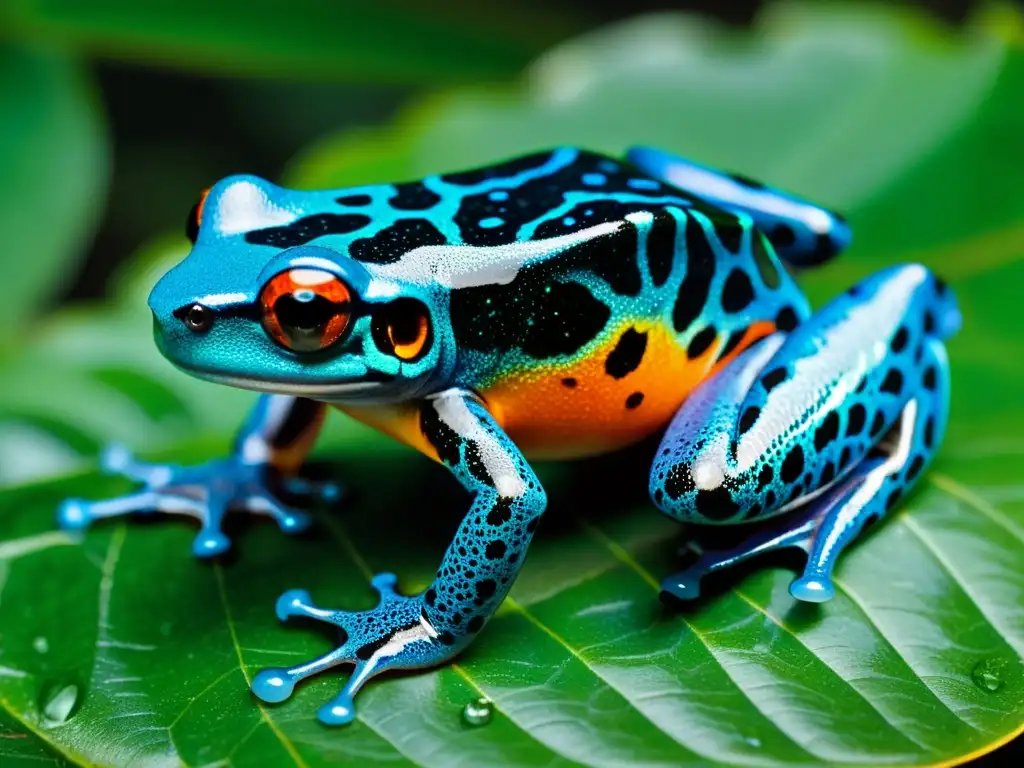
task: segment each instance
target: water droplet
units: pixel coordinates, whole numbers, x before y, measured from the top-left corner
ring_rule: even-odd
[[[463,709],[462,714],[463,721],[468,725],[473,726],[480,726],[488,724],[492,718],[493,706],[491,700],[485,697],[481,697],[467,703]]]
[[[996,692],[1003,686],[1002,673],[1005,665],[1003,661],[998,659],[983,659],[973,666],[971,673],[972,680],[980,688],[988,692]]]
[[[762,744],[761,740],[755,737],[747,737],[745,740],[747,744],[751,746],[756,748],[761,746]]]
[[[47,638],[39,636],[32,640],[32,646],[35,651],[41,654],[46,654],[49,650],[49,646]]]
[[[79,698],[79,687],[73,684],[50,686],[42,700],[42,712],[45,724],[49,726],[64,724],[72,714]]]

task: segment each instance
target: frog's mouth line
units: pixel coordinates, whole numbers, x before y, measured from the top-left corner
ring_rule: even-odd
[[[313,383],[258,379],[186,368],[189,374],[210,382],[262,393],[288,395],[313,399],[330,400],[365,395],[376,391],[386,384],[395,380],[394,376],[374,371],[357,380],[333,383]]]

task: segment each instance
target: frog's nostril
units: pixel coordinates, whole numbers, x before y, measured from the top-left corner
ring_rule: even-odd
[[[181,308],[174,313],[190,330],[197,333],[201,333],[207,331],[212,326],[214,318],[213,312],[207,307],[198,303]]]

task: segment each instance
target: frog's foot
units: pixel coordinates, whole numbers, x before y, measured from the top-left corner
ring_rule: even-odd
[[[357,612],[327,610],[316,606],[308,592],[301,590],[290,590],[281,595],[276,604],[276,614],[283,621],[292,616],[306,617],[339,627],[345,635],[340,645],[326,655],[294,667],[264,669],[252,679],[251,690],[258,698],[268,703],[279,703],[290,697],[297,682],[339,664],[352,663],[355,667],[342,691],[318,711],[318,719],[328,725],[347,725],[355,716],[353,697],[371,677],[390,669],[414,669],[434,666],[452,657],[457,651],[453,644],[446,644],[423,614],[421,597],[405,597],[395,592],[396,577],[389,573],[375,575],[371,583],[380,596],[380,603],[373,610]]]
[[[230,547],[230,540],[222,531],[223,519],[228,511],[238,509],[270,517],[287,533],[303,531],[311,523],[308,515],[284,505],[273,496],[266,486],[266,470],[264,466],[245,463],[234,458],[214,460],[198,466],[186,467],[170,464],[153,464],[137,461],[123,446],[111,446],[101,456],[101,467],[108,473],[119,474],[142,483],[144,487],[141,491],[109,500],[91,501],[68,499],[61,506],[58,513],[59,525],[66,530],[82,530],[97,520],[137,513],[183,514],[199,519],[202,528],[193,543],[195,555],[208,558],[222,553]]]

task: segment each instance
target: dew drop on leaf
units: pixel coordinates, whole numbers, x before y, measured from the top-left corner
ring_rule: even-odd
[[[493,708],[492,702],[487,697],[480,697],[467,703],[463,709],[462,714],[463,721],[468,725],[473,726],[480,726],[485,725],[490,722],[492,716]]]
[[[972,680],[980,689],[990,692],[996,692],[1003,686],[1002,673],[1003,663],[999,660],[993,659],[983,659],[973,666],[971,674]]]
[[[67,721],[72,714],[79,698],[79,689],[76,684],[50,686],[46,691],[46,695],[42,699],[41,706],[45,724],[50,725],[60,725]]]
[[[38,636],[33,639],[32,644],[33,649],[40,654],[46,654],[49,650],[49,646],[47,638],[40,636]]]

